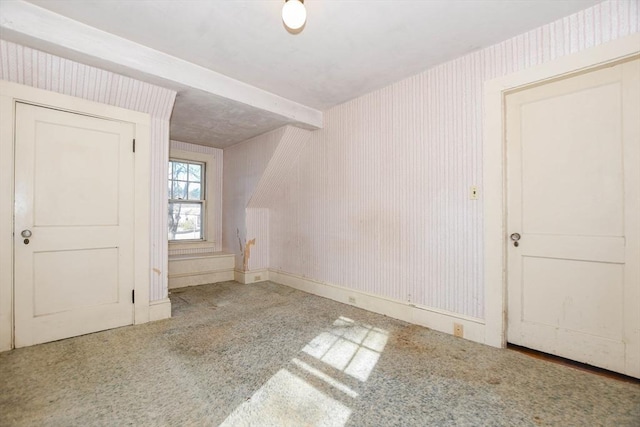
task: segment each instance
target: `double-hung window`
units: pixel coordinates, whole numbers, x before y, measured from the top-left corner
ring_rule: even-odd
[[[205,163],[175,159],[170,159],[168,175],[168,207],[168,241],[201,241],[205,239],[206,210],[205,189]]]

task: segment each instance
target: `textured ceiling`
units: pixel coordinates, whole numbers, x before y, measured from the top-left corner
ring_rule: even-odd
[[[376,0],[307,0],[308,20],[303,32],[293,35],[284,29],[280,16],[282,0],[154,1],[32,0],[31,3],[91,26],[200,66],[312,108],[322,110],[354,98],[450,59],[498,42],[593,5],[596,0]],[[179,94],[172,120],[172,138],[217,146],[226,146],[283,124],[289,121],[275,114],[247,113],[241,108],[235,110],[206,92],[186,90]]]
[[[192,89],[185,89],[178,92],[171,122],[171,140],[199,143],[203,145],[211,145],[211,140],[218,149],[226,147],[288,124],[292,124],[292,122],[272,113],[254,108],[248,108],[241,104],[229,102],[221,98],[213,97],[208,93]]]

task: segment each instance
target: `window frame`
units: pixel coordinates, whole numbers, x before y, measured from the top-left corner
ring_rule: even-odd
[[[171,148],[169,153],[168,160],[181,160],[189,162],[201,163],[205,165],[205,176],[203,180],[204,190],[204,197],[206,201],[206,211],[203,217],[203,223],[206,219],[206,224],[203,225],[204,229],[204,240],[168,240],[169,251],[170,250],[195,249],[214,249],[218,243],[214,240],[216,235],[216,214],[215,216],[217,199],[215,182],[216,175],[216,159],[214,155]],[[168,206],[169,196],[167,193],[165,199],[167,202],[165,212],[168,212]],[[168,239],[168,223],[165,229],[166,235]],[[164,187],[167,188],[166,182]]]
[[[185,163],[189,165],[198,165],[202,166],[199,184],[200,184],[200,199],[189,199],[188,192],[188,184],[187,187],[187,199],[174,199],[167,196],[168,206],[173,203],[194,204],[199,204],[201,207],[200,224],[201,222],[201,238],[193,239],[170,239],[168,234],[167,237],[169,243],[183,242],[188,243],[190,242],[195,243],[207,241],[208,226],[207,221],[208,206],[207,205],[207,165],[204,161],[179,158],[170,155],[169,160],[169,165],[171,162],[178,163]],[[187,181],[174,180],[172,176],[168,176],[168,181],[172,182],[176,181],[189,183],[189,173],[187,170]]]

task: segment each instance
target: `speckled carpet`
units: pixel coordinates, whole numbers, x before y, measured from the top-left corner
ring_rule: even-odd
[[[640,426],[640,386],[530,357],[519,352],[483,346],[268,282],[250,285],[228,282],[173,291],[173,318],[159,322],[122,328],[7,352],[0,354],[0,426],[8,426],[280,426]]]

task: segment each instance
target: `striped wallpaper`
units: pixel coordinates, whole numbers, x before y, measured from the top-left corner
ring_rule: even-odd
[[[175,98],[176,92],[123,76],[65,59],[6,41],[0,39],[0,79],[56,92],[110,105],[151,114],[151,207],[151,242],[150,301],[160,300],[167,297],[167,200],[166,167],[168,160],[169,130],[169,120]]]
[[[310,131],[290,126],[286,126],[280,140],[277,145],[256,187],[252,193],[251,197],[247,205],[250,208],[267,208],[273,200],[275,193],[286,178],[288,172],[296,161],[311,135]],[[254,143],[260,144],[262,137],[254,138]]]
[[[255,238],[256,242],[251,248],[251,256],[249,260],[248,267],[255,269],[261,268],[268,263],[268,216],[262,211],[247,209],[250,200],[256,191],[274,153],[288,128],[283,127],[224,149],[223,188],[223,251],[236,254],[235,265],[236,270],[244,270],[244,251],[246,243]]]
[[[482,184],[483,86],[485,81],[561,57],[640,31],[638,0],[606,2],[490,47],[456,59],[326,111],[324,129],[313,132],[288,179],[279,186],[276,197],[269,204],[269,266],[274,269],[362,291],[477,318],[484,316],[482,191],[479,200],[469,200],[469,186]]]
[[[289,178],[289,173],[310,136],[310,131],[297,128],[290,126],[286,126],[278,143],[255,188],[247,205],[246,218],[247,240],[255,239],[255,244],[251,249],[250,256],[247,266],[249,270],[259,270],[269,268],[269,212],[268,208],[273,201],[280,187]],[[260,144],[262,137],[253,139],[253,144]]]
[[[483,50],[465,56],[326,111],[324,129],[314,132],[285,180],[269,191],[270,197],[258,204],[270,206],[269,213],[259,209],[245,218],[245,208],[282,135],[275,131],[262,146],[241,143],[225,151],[223,233],[223,246],[236,252],[247,239],[247,225],[253,229],[252,234],[269,241],[268,248],[254,248],[250,269],[270,267],[306,277],[422,305],[482,318],[484,305],[482,219],[482,200],[468,200],[469,185],[482,185],[482,89],[484,81],[595,46],[640,30],[638,0],[608,1]],[[151,301],[163,299],[167,296],[166,179],[169,139],[168,123],[176,92],[0,40],[0,79],[15,82],[151,114],[152,118],[152,248]],[[227,167],[227,152],[230,156],[231,171]]]
[[[245,245],[250,241],[254,241],[249,250],[246,266],[248,270],[257,270],[269,268],[269,208],[275,197],[280,186],[285,183],[289,173],[310,136],[310,131],[289,126],[285,126],[275,131],[269,132],[228,148],[224,150],[225,175],[224,179],[225,209],[225,251],[236,253],[236,270],[245,270]]]
[[[251,246],[248,260],[247,261],[247,271],[266,269],[269,268],[269,210],[265,208],[247,208],[246,213],[247,241],[255,239],[255,244]],[[236,264],[236,270],[244,270],[244,266]]]
[[[177,141],[170,140],[170,155],[172,150],[178,150],[191,152],[208,155],[213,157],[213,170],[209,169],[205,173],[213,173],[215,186],[213,193],[215,199],[207,201],[207,208],[214,210],[215,225],[214,226],[212,242],[205,247],[196,245],[192,248],[175,249],[169,248],[169,255],[199,254],[220,251],[222,250],[222,191],[223,169],[223,150],[216,148]],[[167,178],[165,175],[165,182]]]

